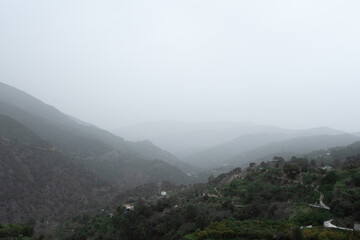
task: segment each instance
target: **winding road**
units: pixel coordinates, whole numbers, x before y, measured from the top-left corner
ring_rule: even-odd
[[[324,196],[321,192],[316,189],[314,190],[320,194],[319,203],[320,204],[310,204],[308,205],[314,207],[318,208],[322,208],[325,209],[330,210],[330,207],[329,207],[323,203],[323,200]]]
[[[328,210],[330,210],[330,207],[329,207],[323,203],[323,200],[324,196],[321,192],[317,190],[317,188],[314,190],[320,194],[319,203],[320,204],[310,204],[308,205],[314,207],[318,208],[322,208]],[[323,227],[324,226],[326,228],[334,228],[343,230],[352,231],[353,231],[353,229],[347,228],[339,227],[333,224],[332,223],[333,219],[329,219],[331,220],[324,221]]]
[[[324,227],[327,228],[334,228],[344,230],[353,231],[353,229],[347,228],[339,227],[333,224],[332,223],[333,219],[331,219],[329,220],[324,222]]]

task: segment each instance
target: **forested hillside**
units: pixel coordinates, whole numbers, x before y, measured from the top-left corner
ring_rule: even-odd
[[[43,140],[54,146],[59,150],[71,156],[81,162],[83,167],[102,177],[103,178],[113,182],[122,188],[129,188],[154,181],[164,180],[168,180],[178,184],[185,184],[198,180],[189,178],[179,167],[185,170],[191,170],[192,166],[182,162],[169,153],[160,149],[148,141],[136,142],[129,142],[106,131],[71,117],[27,94],[10,86],[0,83],[0,114],[8,116],[21,123]]]
[[[83,168],[79,162],[60,151],[50,144],[44,141],[27,129],[21,124],[8,117],[0,115],[0,204],[1,208],[0,215],[1,222],[7,222],[12,223],[19,222],[26,222],[31,219],[36,220],[44,219],[51,220],[62,220],[76,212],[93,209],[100,206],[109,204],[111,200],[120,189],[110,182]]]
[[[207,184],[199,184],[189,187],[182,187],[169,191],[167,197],[151,197],[141,200],[133,199],[123,200],[123,204],[130,200],[135,207],[133,211],[126,211],[120,203],[117,208],[98,213],[90,216],[77,218],[61,227],[56,234],[63,239],[82,239],[91,237],[91,239],[193,239],[322,239],[359,239],[359,233],[349,231],[323,228],[324,222],[333,219],[332,223],[351,229],[356,221],[360,221],[360,189],[358,185],[358,179],[360,172],[360,156],[348,156],[341,160],[341,164],[336,170],[325,170],[313,160],[302,158],[293,157],[290,162],[286,162],[280,157],[275,157],[272,161],[264,162],[259,165],[253,164],[245,170],[238,168],[210,179]],[[68,234],[64,229],[73,229],[74,233]],[[325,209],[321,204],[327,204],[331,209]],[[113,217],[109,217],[109,213],[113,213]]]

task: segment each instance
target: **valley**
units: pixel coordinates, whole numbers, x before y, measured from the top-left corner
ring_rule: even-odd
[[[360,240],[360,84],[360,1],[316,0],[258,0],[254,1],[186,0],[135,0],[128,1],[106,0],[0,0],[0,240]]]
[[[231,239],[292,239],[299,233],[306,239],[321,239],[321,234],[342,235],[349,239],[357,239],[357,231],[341,232],[345,229],[351,229],[359,220],[359,188],[358,184],[360,147],[359,136],[327,128],[300,130],[289,130],[273,127],[236,125],[244,134],[235,138],[181,158],[156,146],[149,140],[142,139],[132,142],[65,114],[33,97],[8,85],[0,84],[0,176],[1,180],[0,207],[0,237],[28,236],[37,239]]]

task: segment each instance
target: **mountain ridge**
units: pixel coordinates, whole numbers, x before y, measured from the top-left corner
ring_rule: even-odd
[[[139,185],[161,180],[168,181],[178,184],[187,184],[196,180],[187,176],[181,169],[191,170],[192,166],[179,160],[171,154],[159,148],[149,141],[141,142],[133,142],[127,141],[105,130],[100,129],[95,126],[62,113],[53,107],[46,104],[30,95],[5,84],[0,83],[0,114],[10,117],[19,122],[38,136],[43,140],[54,146],[57,150],[71,156],[81,163],[83,167],[97,175],[98,175],[122,188],[131,188]]]
[[[41,139],[20,123],[4,115],[0,115],[0,150],[1,154],[0,165],[0,205],[2,209],[0,216],[0,221],[10,222],[14,222],[18,220],[26,221],[32,218],[37,219],[43,218],[50,219],[66,219],[72,215],[73,211],[90,210],[99,205],[107,205],[120,189],[105,179],[82,167],[81,163],[53,147],[52,145]]]
[[[149,142],[145,145],[141,142],[130,142],[105,130],[98,128],[93,125],[62,113],[55,108],[42,102],[42,101],[22,91],[2,83],[0,83],[0,113],[11,117],[24,124],[42,138],[48,141],[62,149],[73,154],[87,157],[89,152],[93,152],[94,157],[99,157],[113,149],[119,150],[123,158],[130,157],[134,157],[146,160],[162,160],[172,164],[173,162],[181,166],[181,161],[168,152],[163,150]],[[98,150],[92,151],[93,148]]]
[[[286,152],[290,153],[294,155],[300,155],[304,154],[320,149],[325,149],[337,146],[341,146],[350,144],[355,142],[359,140],[359,137],[354,136],[350,134],[342,134],[340,135],[323,135],[307,137],[302,136],[283,141],[278,142],[274,142],[260,147],[254,150],[237,155],[232,157],[225,162],[229,164],[232,163],[239,163],[241,159],[247,158],[247,163],[251,161],[256,161],[265,156],[273,156],[277,155],[282,152]]]
[[[112,130],[116,135],[123,136],[132,140],[140,140],[149,139],[157,145],[173,154],[181,159],[189,158],[200,153],[235,140],[235,139],[245,135],[254,134],[287,134],[295,136],[303,135],[340,134],[346,133],[343,131],[326,127],[319,127],[308,129],[288,129],[275,126],[265,125],[258,125],[247,122],[188,122],[166,121],[154,121],[152,122],[146,122],[133,125]]]

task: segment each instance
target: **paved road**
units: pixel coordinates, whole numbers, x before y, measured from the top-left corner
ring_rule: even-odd
[[[329,220],[324,222],[324,227],[327,228],[334,228],[344,230],[353,231],[353,229],[347,228],[339,227],[333,224],[332,223],[333,219],[331,219]]]
[[[329,207],[323,203],[323,199],[324,195],[320,192],[317,190],[316,191],[320,193],[320,197],[319,200],[320,204],[322,207],[322,208],[330,210],[330,207]]]
[[[326,228],[334,228],[338,229],[345,230],[353,231],[353,229],[346,228],[335,226],[337,225],[332,224],[333,219],[331,219],[327,221],[324,221],[323,226]],[[314,190],[320,193],[319,203],[320,203],[319,205],[311,204],[309,204],[310,206],[330,210],[330,207],[329,207],[323,203],[323,199],[324,195],[319,191],[316,189]]]
[[[325,209],[330,210],[330,207],[329,207],[323,203],[323,200],[324,196],[321,192],[316,189],[314,190],[320,194],[319,203],[321,204],[310,204],[308,205],[314,207],[318,208],[322,208]]]

